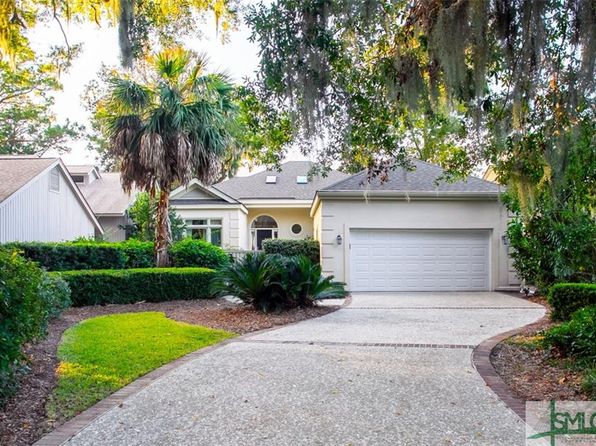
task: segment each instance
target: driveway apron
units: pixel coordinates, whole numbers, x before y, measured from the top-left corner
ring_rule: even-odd
[[[533,322],[545,314],[541,306],[508,295],[488,293],[415,293],[355,294],[351,305],[323,317],[243,338],[202,355],[167,374],[92,422],[69,441],[68,445],[215,445],[519,445],[524,445],[524,424],[485,384],[471,364],[472,349],[484,339]]]

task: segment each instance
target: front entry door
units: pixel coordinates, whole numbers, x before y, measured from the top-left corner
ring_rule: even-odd
[[[257,250],[262,250],[262,242],[267,239],[274,238],[274,230],[270,229],[256,229],[256,244]]]

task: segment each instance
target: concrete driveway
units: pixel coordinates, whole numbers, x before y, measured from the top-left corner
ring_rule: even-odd
[[[486,387],[470,362],[473,347],[486,338],[535,321],[545,313],[542,307],[514,297],[497,293],[393,293],[389,294],[355,294],[351,305],[329,315],[241,339],[202,355],[174,370],[94,421],[71,439],[70,445],[244,445],[524,445],[524,423]]]

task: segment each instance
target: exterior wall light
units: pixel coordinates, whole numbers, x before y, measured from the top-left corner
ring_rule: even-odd
[[[336,240],[337,240],[337,244],[340,245],[342,244],[343,240],[341,235],[337,235]]]
[[[509,239],[506,234],[501,237],[503,245],[508,246],[509,244]]]

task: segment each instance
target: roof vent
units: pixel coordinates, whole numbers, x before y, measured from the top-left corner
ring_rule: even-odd
[[[266,179],[266,184],[276,184],[277,180],[277,177],[275,176],[267,176]]]
[[[296,183],[299,184],[306,184],[308,183],[308,179],[307,176],[297,176],[296,179]]]

